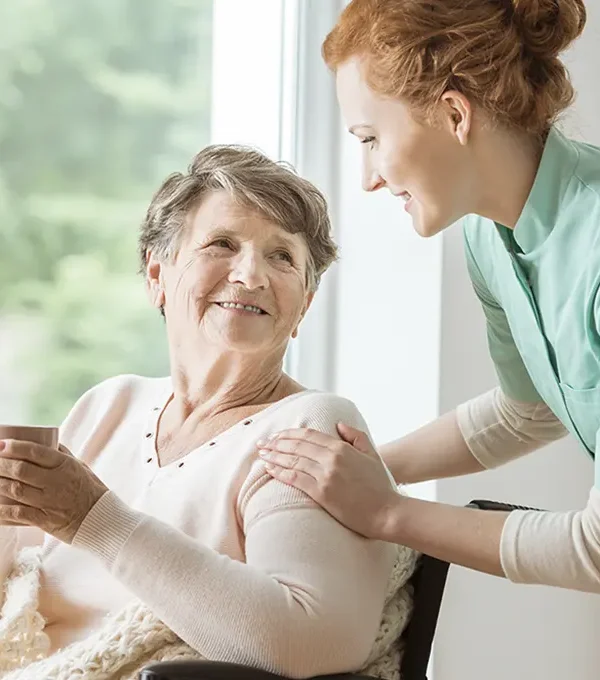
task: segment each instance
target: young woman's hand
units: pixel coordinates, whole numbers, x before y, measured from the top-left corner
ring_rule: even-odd
[[[403,499],[397,492],[390,475],[365,433],[340,423],[338,427],[339,438],[313,430],[301,429],[283,431],[268,441],[259,442],[259,454],[264,461],[268,472],[273,477],[306,493],[345,526],[366,537],[384,540],[392,508]]]

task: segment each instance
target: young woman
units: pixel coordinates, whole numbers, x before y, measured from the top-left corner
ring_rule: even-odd
[[[573,99],[573,89],[559,55],[582,33],[587,15],[582,0],[352,0],[323,45],[324,59],[336,75],[339,101],[347,126],[363,145],[363,186],[368,192],[386,188],[404,202],[419,235],[430,237],[463,218],[468,270],[486,315],[490,350],[499,377],[499,388],[467,403],[416,432],[383,447],[381,453],[397,482],[408,483],[469,473],[506,463],[570,432],[594,459],[600,426],[600,149],[565,138],[554,124]],[[600,593],[600,464],[596,462],[596,481],[585,509],[566,513],[538,512],[489,513],[402,497],[391,490],[379,458],[360,432],[340,424],[340,439],[304,430],[287,431],[261,446],[273,476],[306,492],[342,522],[363,535],[403,544],[457,564],[520,581]]]

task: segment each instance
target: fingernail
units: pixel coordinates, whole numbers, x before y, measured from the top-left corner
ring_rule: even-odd
[[[6,442],[4,441],[0,441],[0,451],[3,451],[6,447]]]
[[[261,448],[258,452],[261,457],[265,458],[269,458],[270,454],[270,452],[266,450],[262,449]]]
[[[263,439],[261,439],[256,442],[256,443],[259,448],[262,447],[266,446],[267,442],[267,440]]]

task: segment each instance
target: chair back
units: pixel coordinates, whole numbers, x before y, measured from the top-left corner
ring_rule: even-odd
[[[401,664],[401,680],[427,680],[427,671],[431,655],[436,628],[443,597],[449,567],[448,563],[429,556],[423,555],[420,559],[419,565],[412,578],[414,605],[412,617],[403,636],[404,649]]]

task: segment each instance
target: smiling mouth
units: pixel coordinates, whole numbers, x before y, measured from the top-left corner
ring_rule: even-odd
[[[406,203],[410,201],[412,198],[412,196],[409,192],[405,191],[397,195],[400,198]]]
[[[216,302],[217,305],[224,309],[232,310],[236,310],[243,311],[260,315],[267,315],[266,311],[257,306],[251,305],[247,305],[239,303],[233,302]]]

